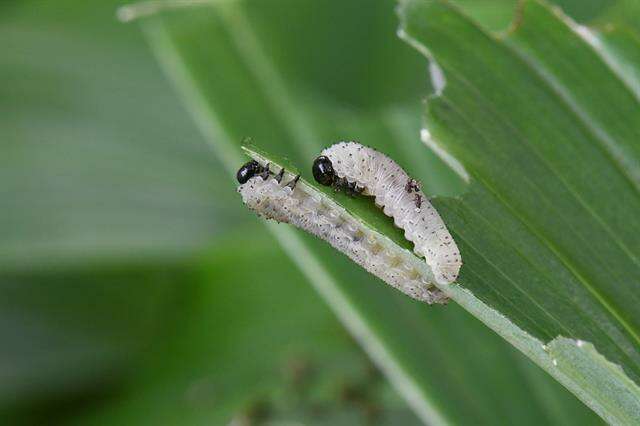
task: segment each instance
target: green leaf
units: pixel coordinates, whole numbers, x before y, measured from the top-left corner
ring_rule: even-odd
[[[417,99],[424,84],[424,63],[414,61],[416,55],[393,39],[395,31],[391,2],[349,13],[343,2],[333,2],[325,9],[312,2],[252,2],[250,7],[234,2],[214,2],[198,8],[152,14],[141,22],[155,53],[183,97],[204,135],[224,161],[230,176],[243,161],[238,142],[248,135],[265,150],[289,157],[293,164],[307,165],[322,147],[338,139],[358,139],[390,154],[424,182],[430,192],[454,194],[461,188],[460,181],[418,142],[419,125]],[[430,309],[405,297],[375,281],[321,243],[287,227],[270,225],[270,229],[309,280],[389,379],[397,387],[423,421],[436,424],[461,422],[494,423],[497,416],[507,422],[531,423],[572,421],[580,417],[585,423],[595,420],[561,388],[544,376],[453,303],[444,309]],[[448,289],[462,305],[490,325],[549,370],[553,359],[543,350],[541,342],[517,327],[497,311],[488,308],[465,289],[454,286]],[[341,74],[360,68],[368,84],[366,93],[359,92],[358,85],[335,90],[342,83]],[[362,30],[366,35],[377,21],[376,37],[361,37],[353,48],[335,49],[344,40],[350,40]],[[315,37],[305,27],[310,24],[314,28],[332,28],[326,39]],[[370,63],[386,64],[383,74],[363,72]],[[413,92],[389,91],[389,87],[414,87]],[[130,17],[143,10],[133,7],[124,14]],[[379,50],[380,38],[390,45]],[[345,20],[345,26],[334,23],[334,18]],[[327,60],[317,52],[332,52]],[[306,61],[311,51],[314,62]],[[533,401],[529,388],[535,389]]]
[[[640,123],[638,99],[603,56],[579,34],[565,18],[538,2],[524,2],[521,20],[506,41],[484,31],[445,1],[404,1],[400,14],[407,39],[439,64],[447,80],[446,89],[428,101],[426,123],[435,140],[465,168],[472,181],[462,200],[442,200],[436,204],[457,237],[466,264],[459,283],[532,336],[546,342],[559,336],[589,341],[607,360],[621,366],[630,379],[638,381],[640,355],[638,351],[640,319],[636,283],[640,281],[638,262],[640,258],[638,170]],[[601,368],[584,364],[571,370],[548,368],[553,375],[559,370],[573,377],[562,381],[607,421],[619,423],[638,418],[640,404],[635,383],[616,374],[596,380],[583,379]],[[613,387],[624,387],[631,397],[623,405],[610,404],[609,393],[600,386],[603,379]],[[544,354],[529,354],[535,359]]]

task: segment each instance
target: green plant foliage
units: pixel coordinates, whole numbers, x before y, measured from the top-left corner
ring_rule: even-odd
[[[232,0],[147,2],[140,10],[150,12],[141,25],[154,52],[215,154],[201,141],[144,47],[136,27],[115,22],[115,0],[98,4],[72,0],[55,2],[11,1],[1,4],[0,33],[7,42],[0,60],[0,73],[8,83],[0,87],[1,166],[0,253],[1,423],[152,424],[201,424],[302,422],[306,424],[497,424],[600,424],[601,420],[554,380],[466,311],[470,311],[589,402],[594,395],[578,391],[598,387],[611,397],[599,400],[598,413],[613,421],[626,421],[634,396],[627,372],[604,360],[601,345],[560,338],[542,348],[539,343],[556,335],[543,318],[518,318],[518,308],[503,317],[458,285],[448,289],[458,302],[434,309],[413,301],[382,284],[321,243],[285,226],[270,226],[275,242],[242,206],[230,176],[246,158],[239,152],[240,141],[248,135],[271,155],[286,156],[306,174],[312,159],[322,147],[340,139],[359,139],[388,153],[422,181],[427,193],[454,196],[468,190],[464,182],[419,142],[423,99],[432,91],[425,59],[395,36],[398,25],[393,1]],[[635,122],[621,126],[614,118],[625,111],[623,103],[612,110],[596,103],[602,93],[582,90],[599,73],[582,41],[572,36],[541,8],[523,22],[519,32],[493,44],[520,52],[527,69],[571,88],[560,97],[583,107],[581,114],[614,139],[633,133]],[[595,22],[612,63],[630,89],[638,88],[634,1],[561,0],[556,2],[581,22]],[[502,31],[509,24],[516,1],[460,0],[455,2],[484,27]],[[589,72],[577,72],[531,34],[547,17],[550,35],[562,51],[578,46],[579,64]],[[399,236],[369,203],[325,192],[377,229]],[[456,54],[474,26],[456,8],[441,16],[467,26],[444,44]],[[316,290],[377,367],[373,368],[311,288]],[[465,138],[450,138],[432,120],[429,127],[447,149]],[[448,201],[436,200],[453,224],[460,210]],[[499,306],[488,289],[477,294],[493,307]],[[455,81],[445,66],[446,98]],[[514,296],[514,307],[529,303]],[[612,79],[607,90],[621,87]],[[633,173],[632,162],[620,165]],[[473,177],[478,175],[461,157]]]
[[[443,2],[407,1],[401,12],[404,28],[414,43],[429,51],[444,70],[448,84],[441,96],[433,97],[428,104],[427,124],[441,144],[463,164],[473,181],[461,202],[444,200],[437,204],[459,239],[468,276],[463,274],[459,283],[535,336],[545,341],[560,335],[591,341],[606,358],[622,367],[633,380],[638,379],[640,357],[636,282],[640,281],[638,265],[640,242],[636,228],[640,227],[636,212],[640,210],[637,137],[640,133],[639,101],[612,67],[556,13],[537,2],[524,3],[521,20],[504,42],[479,29],[455,8]]]
[[[289,7],[286,1],[275,7],[257,3],[247,5],[225,2],[214,3],[210,6],[152,15],[142,23],[158,58],[173,79],[204,133],[225,161],[230,174],[244,161],[238,154],[238,142],[249,134],[262,149],[288,156],[296,165],[308,164],[321,147],[337,139],[358,139],[388,152],[428,186],[434,182],[428,177],[447,176],[431,153],[418,145],[419,123],[413,98],[399,90],[392,100],[384,89],[398,80],[400,89],[406,83],[407,69],[415,69],[414,82],[425,81],[424,64],[418,67],[400,44],[395,47],[395,57],[383,49],[378,56],[366,57],[366,62],[386,61],[399,65],[388,69],[383,79],[376,81],[377,74],[362,74],[370,83],[370,90],[364,98],[352,97],[332,88],[343,82],[332,68],[336,82],[323,80],[317,69],[299,72],[307,63],[300,59],[311,52],[323,52],[328,49],[315,40],[308,40],[304,25],[323,19],[314,7]],[[447,380],[436,380],[433,371],[424,372],[418,366],[431,356],[428,349],[412,343],[416,337],[410,330],[427,330],[427,325],[409,326],[405,314],[411,311],[422,312],[425,308],[402,298],[383,287],[369,283],[358,271],[348,270],[350,265],[317,242],[283,227],[277,227],[276,236],[350,330],[406,397],[424,420],[435,422],[467,418],[471,412],[461,413],[461,406],[448,405],[454,398],[432,389]],[[498,52],[508,56],[507,46],[481,31],[456,9],[445,4],[435,3],[434,8],[449,11],[450,15],[441,14],[438,25],[460,31],[457,37],[439,39],[442,51],[446,42],[452,55],[460,53],[466,36],[475,43],[478,36],[486,37],[488,45],[496,43]],[[362,53],[370,51],[366,39],[362,39],[357,50],[338,49],[325,62],[345,73],[358,66]],[[479,226],[480,221],[469,211],[461,212],[455,201],[435,200],[451,221],[455,233],[466,242],[460,223]],[[550,340],[560,333],[541,334],[549,330],[543,315],[516,322],[526,332],[531,344]],[[487,264],[476,270],[472,261],[461,284],[469,287],[470,275],[479,276],[477,293],[492,306],[494,301],[484,294],[496,294],[482,274],[494,272],[495,268]],[[504,78],[515,72],[526,71],[541,79],[521,57],[515,55],[511,63],[505,60],[496,63],[507,67],[500,76]],[[529,307],[522,295],[511,292],[501,296],[508,301],[504,311],[510,319],[514,312]],[[480,152],[480,142],[466,155],[480,166],[490,164],[485,158],[491,155],[493,161],[505,160],[493,151]],[[462,189],[461,182],[449,174],[446,183],[435,191],[452,194]],[[477,196],[476,181],[463,199],[496,204],[488,192]],[[335,26],[325,43],[348,38],[342,31],[356,32],[358,28]],[[504,238],[484,227],[483,237],[489,235],[488,248],[504,243]],[[448,82],[445,94],[450,92],[456,77],[448,78],[452,68],[443,66]],[[498,407],[499,403],[484,391],[485,407]],[[485,321],[496,324],[505,318],[488,319],[488,311],[475,313]],[[490,80],[484,69],[476,65],[476,78]],[[507,263],[520,252],[505,253],[502,247],[500,253]],[[438,141],[448,125],[433,126]],[[416,27],[432,22],[415,13]],[[537,349],[551,366],[552,359],[539,343]],[[345,12],[336,4],[330,17],[342,16]],[[625,418],[599,410],[600,414],[615,420]],[[428,309],[425,314],[435,323],[434,314]],[[521,163],[536,165],[528,158],[522,158]],[[323,56],[314,58],[316,69]],[[523,276],[529,269],[513,271]],[[545,124],[552,129],[557,123],[551,121]],[[461,145],[464,138],[458,136],[454,139]],[[477,175],[474,169],[468,168],[474,179]],[[552,105],[558,99],[548,96]],[[518,144],[512,150],[525,149]],[[460,289],[460,301],[466,306]],[[511,169],[503,168],[498,171],[506,173]],[[508,232],[514,227],[507,222]],[[468,249],[472,260],[475,252]],[[506,178],[501,184],[511,184]],[[378,352],[384,347],[384,357]],[[508,87],[508,79],[501,86]],[[570,333],[568,337],[581,337]]]

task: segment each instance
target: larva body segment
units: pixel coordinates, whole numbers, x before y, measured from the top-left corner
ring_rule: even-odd
[[[286,179],[280,182],[271,175],[262,176],[257,175],[238,187],[244,203],[259,215],[266,218],[291,224],[323,239],[357,263],[387,283],[413,298],[430,304],[437,303],[442,304],[448,301],[447,296],[432,284],[433,276],[420,265],[421,261],[413,256],[411,261],[402,260],[390,247],[391,241],[365,228],[343,208],[333,202],[324,200],[316,190],[301,181],[293,189],[283,183],[293,177],[289,174],[285,174]]]
[[[375,197],[375,204],[382,208],[384,213],[393,218],[395,225],[403,229],[408,240],[414,243],[414,251],[423,257],[434,273],[435,281],[442,285],[456,281],[462,263],[460,254],[457,246],[438,213],[418,187],[408,187],[413,181],[401,167],[386,155],[356,142],[340,142],[322,151],[321,155],[328,157],[337,176],[356,183],[359,187],[364,188],[363,194]]]

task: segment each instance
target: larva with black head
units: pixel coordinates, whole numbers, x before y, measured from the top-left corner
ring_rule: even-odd
[[[458,248],[439,215],[423,193],[417,181],[413,179],[396,163],[392,159],[380,152],[355,142],[340,142],[322,151],[321,155],[314,161],[312,168],[314,177],[319,184],[341,188],[359,188],[359,193],[375,197],[375,204],[382,208],[384,213],[393,218],[395,225],[403,229],[408,240],[414,243],[414,251],[423,257],[434,272],[436,282],[444,284],[454,282],[457,278],[462,261]]]
[[[429,303],[446,303],[448,299],[445,294],[432,284],[434,279],[431,271],[423,267],[420,260],[412,256],[400,260],[391,240],[368,229],[360,223],[343,208],[330,200],[324,199],[316,189],[299,180],[299,176],[294,176],[282,170],[276,175],[256,161],[257,165],[250,162],[242,166],[238,172],[238,180],[241,184],[238,188],[244,203],[261,217],[291,224],[323,239],[357,263],[387,283],[415,299]]]

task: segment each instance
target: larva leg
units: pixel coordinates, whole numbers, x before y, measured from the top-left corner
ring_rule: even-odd
[[[285,186],[291,189],[291,190],[295,189],[295,187],[300,177],[300,175],[297,175]]]
[[[354,196],[362,194],[364,192],[365,188],[357,185],[357,182],[353,181],[355,182],[348,183],[346,191],[348,195],[353,197]]]
[[[280,172],[275,176],[275,180],[279,183],[281,183],[282,179],[284,175],[285,169],[283,168],[285,167],[281,168]]]
[[[416,192],[420,191],[420,183],[414,179],[410,178],[409,178],[405,186],[405,188],[406,192],[410,193],[412,192]]]
[[[270,169],[270,163],[267,163],[262,172],[260,175],[260,178],[261,176],[263,180],[267,180],[269,177],[270,172],[269,167]]]
[[[347,195],[352,197],[356,195],[357,194],[356,190],[356,186],[357,187],[355,182],[350,182],[352,183],[347,183],[345,192],[346,192]]]
[[[416,208],[420,208],[422,204],[422,196],[419,194],[415,194],[415,202]]]
[[[347,184],[348,186],[348,180],[347,182],[346,178],[337,178],[334,182],[332,186],[333,187],[335,192],[339,192],[341,189],[346,188]]]
[[[335,192],[339,192],[340,190],[344,189],[346,195],[352,197],[359,194],[363,192],[365,188],[359,187],[356,182],[351,182],[345,177],[337,178],[332,185]]]

